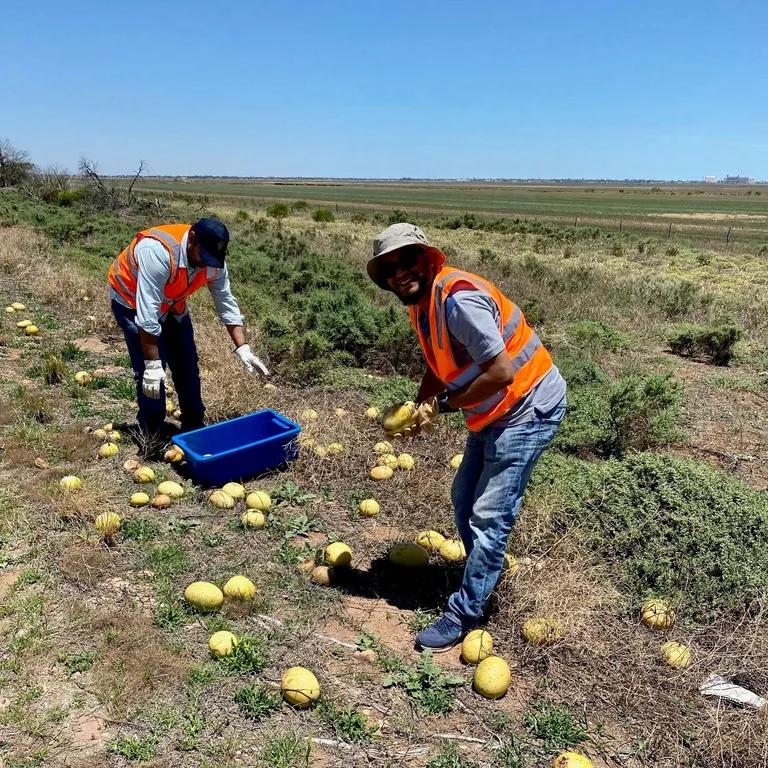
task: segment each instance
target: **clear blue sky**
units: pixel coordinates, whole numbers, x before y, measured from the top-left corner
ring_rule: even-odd
[[[768,2],[759,1],[619,0],[497,2],[439,0],[219,2],[5,0],[0,15],[0,136],[27,150],[39,164],[57,163],[73,169],[82,154],[97,160],[103,172],[128,172],[142,158],[151,174],[294,175],[393,177],[544,177],[689,178],[736,173],[768,179]]]

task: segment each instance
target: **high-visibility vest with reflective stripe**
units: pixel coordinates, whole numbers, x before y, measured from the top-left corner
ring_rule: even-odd
[[[508,386],[481,402],[471,404],[463,409],[468,429],[478,431],[502,416],[537,385],[553,366],[552,358],[525,318],[521,310],[490,282],[474,274],[446,266],[437,275],[432,286],[428,311],[414,304],[409,309],[411,322],[419,338],[427,363],[435,375],[450,389],[457,389],[467,385],[483,372],[473,360],[460,367],[454,359],[446,319],[446,303],[451,293],[464,286],[478,291],[492,299],[498,308],[499,328],[513,367],[514,379]],[[422,320],[425,314],[429,329],[429,337],[422,331]]]
[[[135,246],[145,238],[151,238],[161,243],[169,254],[170,262],[170,276],[163,289],[165,301],[161,302],[160,312],[162,317],[172,310],[176,314],[182,314],[186,306],[186,298],[208,283],[208,268],[199,269],[190,282],[187,269],[179,266],[182,239],[192,226],[188,224],[161,225],[139,232],[127,247],[119,254],[110,267],[108,275],[110,285],[132,308],[136,308],[136,295],[138,275],[138,263],[135,254]]]

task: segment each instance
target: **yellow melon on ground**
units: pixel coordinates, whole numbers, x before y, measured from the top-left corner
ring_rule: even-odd
[[[172,400],[168,400],[167,399],[165,408],[166,412],[166,415],[171,416],[172,416],[175,410],[175,405]]]
[[[140,466],[140,462],[135,459],[127,459],[123,464],[123,470],[132,475],[135,470]]]
[[[358,510],[361,515],[365,517],[373,517],[379,514],[380,508],[378,503],[375,499],[369,498],[361,501],[358,507]]]
[[[316,584],[323,586],[328,586],[333,582],[334,576],[334,571],[331,567],[323,565],[318,565],[311,570],[311,581]]]
[[[383,454],[392,453],[393,449],[392,444],[386,441],[379,441],[374,446],[374,452],[378,454]]]
[[[31,324],[26,326],[24,330],[27,335],[34,336],[39,334],[39,329],[35,324]]]
[[[320,685],[314,674],[306,668],[295,666],[286,670],[281,679],[281,689],[283,697],[289,704],[301,708],[307,708],[317,701],[320,695]]]
[[[5,312],[8,314],[14,314],[16,311],[14,307],[10,305],[5,308]]]
[[[300,415],[300,419],[303,421],[316,421],[318,418],[318,413],[313,409],[305,409]]]
[[[132,495],[129,502],[131,506],[135,507],[139,507],[146,506],[150,501],[150,497],[145,493],[141,492],[137,492]]]
[[[342,542],[336,542],[331,543],[327,546],[324,555],[324,560],[329,566],[338,567],[345,567],[351,565],[352,556],[352,552],[349,546]]]
[[[264,514],[257,510],[248,509],[241,515],[241,522],[244,527],[259,530],[266,527],[266,518]]]
[[[26,309],[26,305],[20,302],[14,302],[10,305],[17,311],[22,311]]]
[[[375,466],[370,472],[370,477],[375,480],[380,481],[384,480],[389,479],[393,476],[394,472],[392,468],[387,466]]]
[[[228,494],[221,490],[216,490],[211,493],[209,497],[209,502],[215,507],[223,509],[229,509],[233,508],[235,503],[233,498]]]
[[[78,371],[74,376],[74,380],[79,384],[83,385],[91,383],[93,380],[93,375],[86,371]]]
[[[101,533],[105,539],[110,539],[116,534],[119,529],[121,524],[121,520],[118,514],[114,512],[105,512],[98,515],[95,520],[95,528]]]
[[[423,567],[429,564],[429,555],[426,549],[415,542],[410,542],[406,541],[393,544],[389,550],[388,556],[390,561],[395,565],[402,567]]]
[[[398,458],[393,454],[389,453],[380,455],[377,461],[377,466],[388,467],[394,469],[398,467]]]
[[[381,414],[381,412],[378,408],[374,407],[369,407],[365,412],[366,417],[372,420],[378,420]]]
[[[165,452],[164,457],[165,461],[172,463],[178,463],[184,460],[184,453],[182,449],[177,446],[173,445]]]
[[[473,678],[473,686],[476,692],[487,699],[497,699],[502,697],[508,690],[511,680],[511,673],[508,665],[505,660],[497,656],[489,656],[478,663]]]
[[[434,530],[424,530],[419,533],[416,538],[416,543],[430,551],[439,552],[440,548],[446,540],[442,534]]]
[[[408,471],[412,470],[415,466],[415,461],[410,454],[405,453],[401,454],[397,457],[397,466],[402,470]]]
[[[185,600],[193,607],[200,611],[214,611],[221,607],[224,601],[224,596],[219,587],[212,583],[203,581],[196,581],[187,586],[184,593]]]
[[[666,630],[670,629],[674,626],[676,618],[676,612],[667,602],[661,599],[649,599],[643,605],[641,611],[641,620],[644,625],[650,628],[660,630]]]
[[[159,493],[154,496],[151,503],[153,508],[159,509],[163,509],[171,506],[172,502],[172,498],[167,494]]]
[[[33,323],[29,320],[22,320],[16,323],[17,328],[22,329],[24,329]]]
[[[107,433],[107,436],[110,440],[117,441],[121,440],[122,436],[121,432],[118,431],[113,429]]]
[[[661,645],[661,651],[665,662],[670,666],[677,668],[684,668],[690,665],[691,657],[691,652],[689,647],[681,643],[674,641],[668,641]]]
[[[461,646],[461,655],[465,662],[469,664],[476,664],[491,655],[493,651],[493,642],[491,634],[483,629],[475,629],[467,634],[464,639]]]
[[[82,480],[78,477],[73,475],[69,475],[61,478],[59,485],[62,490],[67,491],[71,491],[80,490],[82,487]]]
[[[467,555],[463,542],[459,539],[446,539],[440,547],[439,552],[442,558],[449,562],[460,562],[465,559],[466,559]]]
[[[552,764],[552,768],[593,768],[593,764],[591,760],[585,756],[571,751],[567,751],[559,754]]]
[[[92,435],[98,439],[102,439],[100,440],[106,439],[107,435],[106,431],[100,428],[96,428],[98,429],[93,430]]]
[[[306,575],[310,575],[314,570],[316,566],[314,559],[309,559],[302,561],[296,565],[296,570],[300,573]]]
[[[230,482],[225,484],[222,488],[222,490],[234,499],[237,500],[245,498],[245,490],[241,483],[234,482]]]
[[[464,454],[460,453],[453,456],[450,461],[450,467],[455,470],[459,468],[463,460]]]
[[[184,494],[184,487],[178,483],[173,481],[164,481],[159,484],[157,488],[158,493],[167,495],[173,498],[181,498]]]
[[[216,658],[220,658],[228,656],[232,654],[238,642],[236,635],[229,631],[222,630],[214,633],[209,639],[209,649],[212,655]]]
[[[564,630],[558,621],[552,618],[536,617],[532,617],[525,620],[522,626],[521,631],[523,638],[530,643],[541,646],[551,645],[561,639],[564,634]]]
[[[327,455],[328,451],[327,447],[320,445],[315,445],[312,450],[313,450],[314,454],[320,458],[324,458]]]
[[[108,442],[103,444],[99,447],[98,455],[103,458],[109,458],[115,456],[119,452],[119,448],[117,444],[112,442]]]
[[[155,480],[155,473],[149,466],[140,466],[135,471],[133,477],[135,482],[143,484],[150,483]]]
[[[328,455],[340,455],[345,452],[345,448],[343,444],[339,442],[335,442],[328,445],[327,450]]]
[[[241,575],[237,575],[230,578],[224,586],[223,591],[225,596],[230,599],[243,601],[252,599],[255,594],[256,590],[255,586],[251,580]]]
[[[246,508],[264,512],[270,509],[272,502],[270,495],[263,491],[255,491],[248,494],[246,498]]]

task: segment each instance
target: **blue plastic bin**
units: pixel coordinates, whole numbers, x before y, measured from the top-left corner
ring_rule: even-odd
[[[193,480],[201,485],[217,485],[250,477],[296,459],[298,448],[296,438],[301,430],[300,426],[272,409],[266,409],[178,435],[172,441],[184,451],[188,470]]]

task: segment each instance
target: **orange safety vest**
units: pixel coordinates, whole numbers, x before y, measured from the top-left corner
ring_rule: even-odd
[[[110,285],[132,308],[136,309],[136,295],[138,275],[138,263],[134,252],[137,244],[146,238],[152,238],[161,243],[168,252],[170,260],[170,275],[163,292],[166,300],[161,303],[160,312],[163,317],[170,311],[180,315],[185,311],[187,298],[208,283],[208,268],[203,268],[198,271],[190,283],[187,269],[179,266],[181,244],[184,236],[192,226],[188,224],[170,224],[157,226],[139,232],[127,247],[119,254],[110,267],[108,277]]]
[[[499,314],[499,329],[512,363],[514,378],[510,385],[482,401],[463,408],[468,428],[472,431],[478,431],[499,418],[534,388],[551,369],[554,361],[526,320],[520,308],[501,293],[493,284],[479,276],[447,266],[438,271],[432,286],[428,312],[429,338],[422,332],[421,319],[426,310],[417,305],[409,306],[410,320],[419,338],[427,363],[437,377],[451,389],[463,388],[483,372],[473,360],[460,368],[454,360],[446,319],[446,302],[450,294],[462,285],[470,287],[491,298],[496,304]]]

